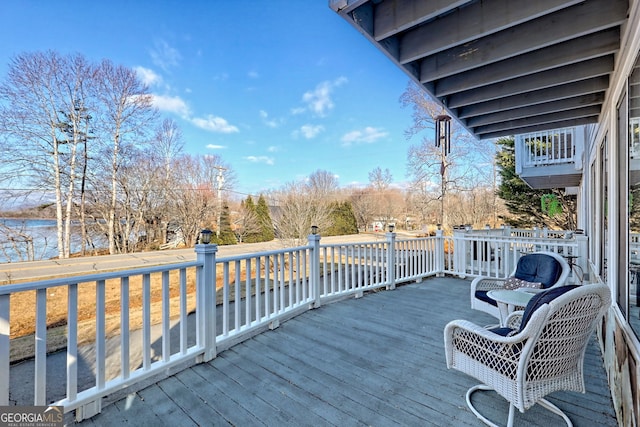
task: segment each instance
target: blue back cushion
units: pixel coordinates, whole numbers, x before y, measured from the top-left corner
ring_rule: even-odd
[[[555,283],[562,273],[562,266],[557,260],[550,256],[545,254],[531,254],[522,257],[519,259],[516,271],[514,275],[516,278],[530,282],[541,282],[543,288],[549,288]]]
[[[520,326],[519,331],[523,330],[533,314],[542,305],[550,302],[559,296],[569,291],[578,287],[577,285],[568,285],[564,286],[556,287],[534,295],[528,303],[523,314]]]

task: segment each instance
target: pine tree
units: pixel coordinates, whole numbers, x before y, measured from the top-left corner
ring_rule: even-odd
[[[568,196],[563,189],[542,189],[538,190],[530,188],[515,172],[515,142],[513,138],[501,138],[496,142],[502,149],[496,154],[496,160],[501,178],[501,182],[496,193],[502,199],[511,215],[502,219],[506,223],[515,227],[528,228],[535,226],[542,226],[551,228],[574,229],[575,225],[576,200],[575,196]],[[552,199],[560,205],[551,211],[543,201]]]
[[[231,228],[230,214],[228,205],[224,204],[221,212],[220,221],[220,232],[218,236],[211,240],[219,245],[229,245],[236,244],[237,240]]]
[[[321,234],[327,236],[343,235],[354,234],[358,234],[357,221],[353,211],[351,202],[347,201],[342,202],[336,202],[332,203],[330,216],[331,226]]]
[[[273,222],[270,215],[266,200],[261,194],[256,207],[256,213],[258,217],[259,221],[261,225],[260,241],[272,241],[275,237]]]

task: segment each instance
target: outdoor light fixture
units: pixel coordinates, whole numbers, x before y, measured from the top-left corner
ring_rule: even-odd
[[[389,224],[388,227],[388,231],[391,233],[395,232],[394,231],[395,225],[393,224]]]
[[[441,224],[439,223],[437,224],[436,225],[438,230],[441,230]]]
[[[313,235],[317,235],[318,233],[318,226],[314,225],[312,225],[311,228],[311,232]]]
[[[200,242],[203,244],[209,244],[211,241],[212,231],[208,229],[203,229],[200,234]]]

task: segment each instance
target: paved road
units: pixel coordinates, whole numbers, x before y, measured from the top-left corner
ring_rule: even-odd
[[[55,259],[39,261],[0,264],[0,285],[25,282],[72,275],[79,275],[118,270],[123,270],[172,263],[176,263],[195,260],[196,256],[194,248],[188,248],[115,255],[91,256],[87,257],[66,259]],[[218,250],[218,257],[224,257],[264,251],[281,249],[287,246],[285,242],[278,240],[269,242],[240,244],[236,245],[220,246]],[[321,244],[365,242],[385,239],[384,233],[365,233],[353,235],[325,237],[321,239]]]

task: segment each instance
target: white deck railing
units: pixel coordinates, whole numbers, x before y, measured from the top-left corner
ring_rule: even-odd
[[[572,127],[518,135],[515,138],[516,173],[520,174],[526,168],[540,167],[553,165],[570,164],[574,164],[576,170],[582,170],[582,156],[584,148],[584,135],[581,127],[576,128]]]
[[[446,238],[440,230],[435,237],[397,240],[395,233],[386,233],[386,240],[364,243],[320,245],[320,235],[310,235],[308,245],[226,258],[216,258],[217,245],[196,245],[197,261],[118,272],[112,272],[5,286],[0,287],[0,405],[62,405],[65,412],[76,410],[76,420],[87,418],[100,411],[103,397],[152,377],[214,358],[219,351],[269,328],[277,327],[281,321],[336,298],[362,296],[365,292],[381,288],[392,289],[398,284],[441,274],[506,276],[510,273],[518,258],[529,251],[548,250],[566,254],[586,255],[586,247],[574,238],[519,237],[461,232]],[[14,369],[11,363],[11,303],[35,293],[33,324],[35,348],[32,360],[33,392],[28,401],[17,401],[9,379]],[[54,330],[50,322],[66,325],[65,353],[51,353],[47,351],[48,334]],[[79,293],[95,294],[89,317],[92,334],[90,340],[80,334],[79,325],[86,323],[86,307],[80,305]],[[54,384],[47,384],[47,372],[53,369],[64,369],[65,390],[52,391]],[[46,315],[52,304],[61,304],[60,295],[66,295],[65,319],[51,319]],[[107,292],[119,294],[119,306],[108,308]],[[80,381],[79,369],[91,370],[92,381]]]

